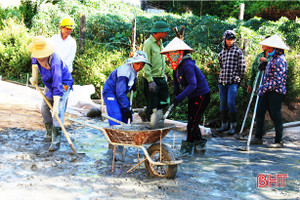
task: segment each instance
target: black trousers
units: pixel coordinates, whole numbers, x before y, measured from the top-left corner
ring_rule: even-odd
[[[258,104],[256,116],[256,133],[255,137],[260,138],[264,135],[264,131],[265,115],[267,111],[268,111],[273,122],[275,127],[276,135],[275,139],[275,143],[280,143],[278,142],[282,141],[283,135],[283,126],[281,112],[281,108],[283,99],[283,95],[273,91],[266,93],[259,97],[260,98]]]
[[[202,137],[199,126],[200,121],[210,101],[210,92],[206,94],[201,96],[192,98],[188,100],[188,120],[187,131],[188,133],[187,138],[187,142],[193,142],[196,140],[200,140]]]
[[[170,102],[169,94],[168,90],[168,86],[165,78],[163,76],[162,78],[158,77],[153,77],[154,82],[155,82],[157,87],[155,92],[150,92],[149,89],[149,85],[148,81],[144,78],[143,77],[144,87],[144,92],[147,103],[147,107],[146,114],[149,119],[151,115],[154,108],[161,109],[165,108]]]

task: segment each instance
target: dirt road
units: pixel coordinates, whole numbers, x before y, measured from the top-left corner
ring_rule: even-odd
[[[124,162],[118,156],[115,166],[115,172],[111,173],[112,152],[107,147],[107,143],[100,131],[72,123],[67,126],[67,130],[73,139],[74,144],[78,152],[86,153],[78,159],[74,156],[66,140],[62,141],[61,149],[53,153],[48,152],[49,143],[42,142],[44,132],[39,109],[41,99],[36,91],[28,88],[7,84],[0,81],[0,195],[0,199],[52,199],[159,199],[300,199],[299,193],[300,189],[299,175],[300,149],[299,127],[284,128],[286,148],[280,149],[267,149],[263,145],[251,147],[251,151],[245,152],[237,151],[236,148],[245,146],[245,141],[238,141],[232,138],[208,138],[205,154],[197,154],[193,156],[180,156],[179,151],[181,141],[187,136],[182,132],[175,132],[175,156],[184,162],[178,166],[177,177],[173,180],[147,177],[145,167],[142,165],[130,173],[126,174],[127,170],[137,163],[136,148],[129,148]],[[256,188],[256,180],[258,174],[288,174],[284,187]],[[162,142],[172,148],[173,142],[173,136],[171,132]],[[100,125],[104,123],[98,119],[81,118],[81,120]],[[274,136],[274,132],[270,130],[264,140],[271,141]]]

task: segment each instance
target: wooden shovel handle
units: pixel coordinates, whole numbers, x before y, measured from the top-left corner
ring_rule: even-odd
[[[77,151],[76,150],[66,130],[60,119],[57,115],[56,113],[55,116],[55,117],[57,120],[62,129],[65,136],[74,154],[78,157]],[[43,97],[43,98],[51,110],[52,112],[53,108],[52,106],[46,97],[36,83],[35,84],[36,89],[40,92],[40,93]]]

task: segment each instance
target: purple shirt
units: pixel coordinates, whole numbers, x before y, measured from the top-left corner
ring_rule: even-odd
[[[177,68],[177,69],[173,71],[173,75],[174,93],[176,95],[176,99],[180,102],[184,100],[187,96],[189,99],[194,97],[201,96],[206,94],[211,91],[210,90],[208,85],[204,76],[198,67],[196,66],[195,61],[189,58],[184,59],[184,57],[182,61],[180,64]],[[181,89],[182,91],[178,96],[177,94],[180,92]]]
[[[60,58],[56,53],[53,53],[53,57],[52,57],[50,65],[50,69],[45,68],[40,65],[36,58],[32,58],[32,64],[37,64],[38,66],[39,71],[44,84],[49,90],[46,95],[47,97],[52,98],[54,97],[52,96],[62,96],[64,90],[63,85],[68,85],[72,90],[73,83],[73,79],[71,74],[69,71],[67,66]]]

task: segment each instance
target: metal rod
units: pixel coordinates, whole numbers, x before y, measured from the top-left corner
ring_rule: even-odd
[[[239,135],[241,136],[242,133],[244,129],[244,127],[248,114],[253,98],[255,91],[257,83],[258,78],[260,75],[261,71],[259,71],[255,79],[255,83],[253,87],[250,99],[248,105],[244,118],[241,129],[240,130]]]
[[[117,145],[114,145],[113,155],[112,168],[112,174],[114,172],[114,168],[115,156],[116,149]]]
[[[148,159],[146,158],[144,159],[140,162],[127,171],[126,173],[128,173],[138,166],[142,163],[146,161]]]
[[[248,138],[247,142],[246,149],[249,149],[249,147],[251,139],[253,128],[256,115],[257,107],[259,99],[259,98],[258,94],[257,97],[254,110],[252,120],[250,129]],[[260,84],[258,85],[261,85],[263,78],[264,71],[262,71],[262,75],[260,80]]]

